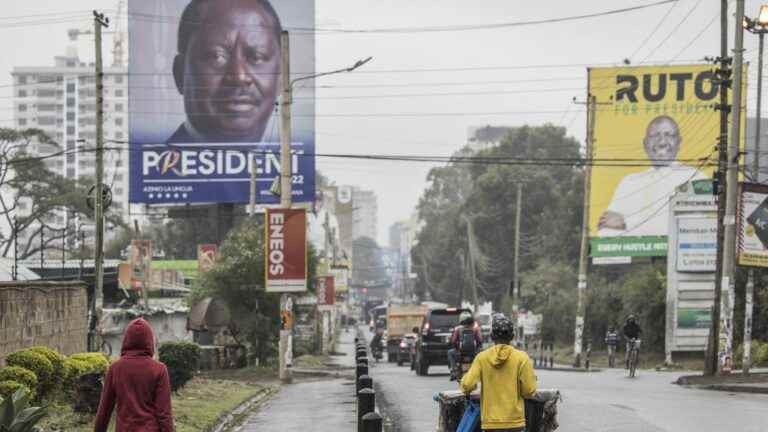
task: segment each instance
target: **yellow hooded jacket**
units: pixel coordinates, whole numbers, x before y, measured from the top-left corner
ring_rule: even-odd
[[[511,345],[498,344],[476,355],[470,369],[462,379],[460,384],[462,392],[469,393],[477,387],[478,382],[482,382],[481,405],[481,413],[482,429],[507,429],[525,427],[524,398],[532,397],[537,387],[537,380],[530,359],[526,353],[515,349]]]

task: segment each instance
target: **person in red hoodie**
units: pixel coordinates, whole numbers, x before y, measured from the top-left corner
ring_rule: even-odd
[[[103,388],[95,425],[95,432],[107,432],[113,409],[117,405],[116,432],[174,432],[171,402],[171,395],[169,375],[166,366],[162,363],[153,359],[154,351],[154,336],[150,324],[141,317],[130,322],[124,335],[120,359],[111,365],[104,379]]]

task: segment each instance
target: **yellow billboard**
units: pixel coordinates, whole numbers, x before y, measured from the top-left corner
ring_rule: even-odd
[[[713,107],[719,102],[719,87],[716,82],[715,66],[709,64],[689,65],[595,68],[589,70],[589,92],[597,101],[595,121],[589,221],[592,256],[666,256],[669,219],[669,203],[677,187],[685,183],[711,179],[717,162],[716,146],[718,141],[720,112]]]

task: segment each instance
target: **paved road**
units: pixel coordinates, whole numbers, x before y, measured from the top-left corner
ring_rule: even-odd
[[[625,371],[613,369],[595,373],[537,371],[540,388],[559,388],[565,398],[560,407],[560,432],[600,431],[611,432],[678,432],[682,431],[711,432],[731,431],[752,432],[764,431],[768,412],[768,395],[733,394],[704,390],[687,389],[671,384],[680,373],[641,371],[635,380],[625,378]],[[438,391],[456,388],[456,383],[449,382],[447,367],[433,366],[428,377],[417,377],[406,367],[381,363],[371,371],[377,390],[387,401],[387,414],[392,416],[398,431],[407,432],[433,431],[436,425],[437,405],[431,398]]]

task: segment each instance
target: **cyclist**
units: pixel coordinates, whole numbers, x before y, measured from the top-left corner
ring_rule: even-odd
[[[615,363],[615,358],[616,348],[618,344],[619,336],[616,331],[614,326],[610,326],[606,334],[605,341],[607,347],[608,353],[609,367],[614,367]]]
[[[455,369],[459,359],[459,354],[472,359],[482,345],[482,336],[479,327],[475,326],[475,320],[471,313],[467,312],[462,312],[459,317],[460,325],[454,328],[450,341],[451,348],[448,352],[448,357],[451,374],[450,380],[457,380]]]
[[[622,332],[626,340],[625,368],[629,370],[629,355],[631,348],[631,346],[633,339],[638,352],[640,348],[640,346],[642,330],[639,325],[634,314],[630,314],[627,319],[623,327]]]
[[[478,354],[475,358],[470,369],[461,381],[460,388],[465,393],[471,393],[480,382],[482,387],[481,400],[481,426],[484,431],[524,431],[526,427],[524,405],[524,398],[531,398],[537,390],[537,380],[530,359],[526,353],[516,349],[510,345],[514,337],[514,327],[511,321],[503,316],[495,316],[492,325],[491,338],[495,345]]]

